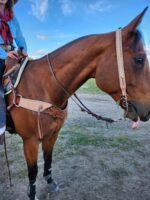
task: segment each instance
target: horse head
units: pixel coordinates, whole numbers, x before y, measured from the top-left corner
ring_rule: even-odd
[[[126,110],[126,116],[136,122],[139,116],[142,121],[147,121],[150,116],[150,88],[149,90],[150,84],[150,72],[149,63],[147,58],[143,40],[142,41],[142,36],[140,32],[137,28],[141,22],[144,15],[147,9],[146,7],[142,13],[141,13],[135,18],[126,26],[122,30],[121,36],[122,38],[122,53],[124,69],[124,78],[123,82],[125,82],[125,86],[126,100],[127,106],[121,105],[122,108]],[[108,37],[104,38],[105,48],[105,55],[108,59],[103,60],[99,63],[100,67],[98,66],[96,70],[96,82],[99,87],[106,92],[111,95],[114,100],[121,102],[120,100],[122,95],[122,91],[119,80],[120,78],[118,72],[118,65],[117,61],[116,44],[116,36],[115,32],[111,32],[113,33],[108,33]]]

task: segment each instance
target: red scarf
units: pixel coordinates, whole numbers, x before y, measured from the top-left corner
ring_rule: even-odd
[[[6,45],[10,44],[10,46],[13,42],[13,39],[9,26],[7,22],[12,19],[12,15],[7,8],[6,10],[5,8],[4,14],[3,16],[1,12],[0,15],[0,20],[1,18],[0,22],[1,20],[0,25],[0,34],[4,41],[5,46]]]

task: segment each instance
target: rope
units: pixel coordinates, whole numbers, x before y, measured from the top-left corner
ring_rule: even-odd
[[[38,134],[40,141],[43,137],[43,131],[40,117],[41,112],[42,108],[42,106],[39,106],[37,117],[38,130]]]
[[[98,120],[107,121],[105,122],[112,123],[116,121],[110,118],[104,117],[103,117],[94,113],[82,103],[82,102],[75,93],[74,96],[79,102],[83,107],[82,107],[79,105],[78,105],[81,109],[81,111],[86,112],[94,117]]]
[[[6,141],[6,137],[4,133],[4,144],[5,156],[8,170],[9,177],[10,187],[14,186],[12,184],[12,182],[11,179],[12,181],[11,176],[10,167],[8,157],[7,150]]]

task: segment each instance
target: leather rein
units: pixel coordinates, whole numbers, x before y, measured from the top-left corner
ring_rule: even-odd
[[[116,32],[116,48],[117,62],[118,68],[119,82],[122,93],[122,94],[118,102],[120,106],[121,105],[125,110],[127,114],[128,111],[127,93],[126,91],[126,83],[124,67],[123,53],[122,46],[122,33],[121,29],[118,29]],[[110,118],[104,117],[101,116],[96,114],[90,110],[90,109],[85,106],[76,94],[76,93],[73,94],[74,98],[73,98],[63,86],[59,80],[57,78],[54,72],[53,67],[51,61],[49,57],[51,55],[47,55],[47,60],[50,71],[53,76],[53,77],[57,83],[66,94],[72,97],[70,97],[81,110],[82,111],[87,113],[91,115],[97,119],[97,120],[101,120],[106,122],[107,123],[117,122],[118,120],[114,120]],[[118,119],[120,120],[122,119]]]
[[[114,120],[110,118],[104,117],[101,116],[96,114],[90,110],[90,109],[85,106],[76,94],[76,93],[73,94],[74,98],[70,95],[68,91],[63,87],[60,81],[59,81],[54,73],[54,72],[51,61],[50,62],[49,56],[51,55],[47,55],[47,60],[50,71],[52,73],[53,77],[57,83],[65,93],[66,94],[69,96],[71,96],[70,98],[73,100],[76,105],[80,108],[82,112],[85,112],[91,115],[97,119],[98,120],[100,120],[110,123],[114,122]]]

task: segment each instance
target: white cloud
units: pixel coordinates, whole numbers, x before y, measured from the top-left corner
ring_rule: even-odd
[[[111,4],[111,1],[107,0],[93,0],[93,2],[91,1],[93,3],[89,3],[85,1],[81,1],[63,0],[58,0],[59,5],[61,10],[63,14],[63,15],[68,16],[74,14],[76,11],[83,12],[83,8],[85,12],[104,12],[108,11],[114,7],[115,6]],[[34,15],[37,19],[41,20],[41,21],[45,19],[46,15],[47,15],[48,7],[54,5],[52,2],[54,2],[54,0],[29,0],[31,4],[31,10],[32,8],[31,14]]]
[[[148,56],[147,54],[147,58],[148,60],[150,65],[150,53]]]
[[[49,51],[44,49],[40,49],[34,52],[31,52],[29,56],[34,59],[36,59],[43,56],[47,55],[49,52]]]
[[[77,37],[77,35],[72,33],[71,33],[57,32],[59,33],[55,33],[55,35],[51,37],[62,39],[73,39]]]
[[[110,10],[115,6],[108,0],[93,0],[93,2],[91,1],[93,3],[89,3],[85,1],[80,1],[76,2],[78,1],[64,0],[59,0],[60,7],[63,14],[67,16],[68,15],[74,14],[76,10],[77,11],[81,12],[86,11],[87,13],[92,12],[105,12]]]
[[[150,54],[150,46],[146,46],[146,53],[149,54]]]
[[[30,0],[31,3],[32,13],[35,17],[42,21],[43,20],[44,20],[47,13],[48,7],[48,0]]]
[[[76,34],[78,33],[65,32],[61,29],[57,29],[52,32],[51,33],[49,36],[49,39],[57,39],[58,41],[63,40],[67,40],[65,39],[70,40],[71,40],[75,39],[81,35]]]
[[[62,43],[58,41],[57,44],[57,45],[61,45]]]
[[[150,64],[150,46],[147,45],[145,48],[145,50],[147,54],[147,58]]]
[[[66,15],[70,15],[74,12],[75,8],[75,4],[70,0],[59,0],[60,6],[63,14]]]
[[[109,1],[105,0],[106,1],[103,0],[99,0],[94,2],[89,4],[88,7],[90,11],[94,11],[95,13],[95,11],[99,12],[103,12],[108,11],[113,7],[111,3]]]
[[[44,35],[38,34],[36,37],[39,39],[45,41],[43,40],[48,40],[49,36],[48,38],[48,35]]]
[[[149,45],[145,45],[145,51],[147,55],[147,58],[149,62],[149,67],[150,65],[150,46]]]
[[[41,55],[46,55],[48,53],[47,50],[43,49],[39,49],[41,50],[37,50],[36,53],[36,54]]]
[[[33,53],[32,53],[28,56],[32,59],[38,59],[40,56],[37,55]]]

